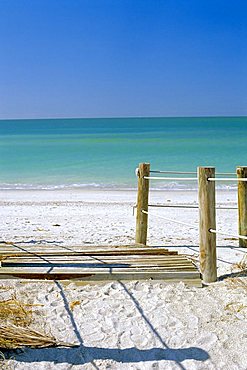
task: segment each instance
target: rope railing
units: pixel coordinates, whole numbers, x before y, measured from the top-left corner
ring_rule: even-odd
[[[197,182],[197,177],[190,177],[186,178],[186,177],[183,178],[179,177],[181,178],[171,177],[163,177],[147,176],[143,176],[144,179],[149,180],[161,180],[178,181],[191,181],[196,180]]]
[[[150,173],[154,173],[169,174],[196,174],[194,175],[198,174],[195,172],[175,171],[164,171],[154,170],[150,170]]]
[[[158,170],[150,170],[150,173],[154,173],[169,174],[192,174],[197,175],[197,172],[178,171]],[[227,175],[232,176],[230,175],[234,176],[237,174],[235,173],[230,173],[226,172],[224,173],[220,173],[216,172],[216,175],[229,176]]]
[[[236,173],[220,173],[216,172],[215,175],[229,176],[227,175],[232,176],[230,175],[235,176],[236,176]]]
[[[225,172],[217,173],[214,167],[198,167],[197,172],[183,171],[160,171],[156,170],[150,171],[150,165],[146,163],[142,163],[136,171],[138,178],[138,193],[136,211],[136,243],[146,244],[147,236],[147,232],[148,216],[157,217],[166,221],[191,228],[199,228],[200,264],[203,281],[207,283],[213,282],[217,280],[216,252],[216,238],[217,234],[230,236],[239,240],[239,247],[247,247],[247,167],[238,167],[236,173]],[[159,204],[149,203],[148,199],[149,195],[149,180],[172,181],[198,181],[198,204]],[[238,207],[234,206],[216,205],[215,196],[215,181],[225,181],[227,182],[236,181],[238,192]],[[149,207],[160,208],[195,209],[199,209],[199,225],[197,226],[175,219],[169,218],[153,212],[149,212]],[[217,230],[216,225],[216,210],[238,210],[239,228],[238,235],[234,235],[225,231]],[[174,174],[183,175],[195,175],[194,177],[190,176],[186,177],[180,176],[177,177],[169,176]],[[170,177],[162,176],[149,176],[152,174],[166,174]]]
[[[169,222],[177,223],[177,224],[189,227],[189,228],[193,228],[198,229],[198,224],[197,226],[193,225],[183,222],[168,218],[167,218],[163,216],[157,215],[159,214],[154,214],[152,213],[151,215],[165,220]],[[144,210],[142,210],[142,213],[149,215],[149,212],[148,212]]]
[[[209,231],[210,233],[219,234],[224,236],[228,236],[233,238],[247,240],[247,236],[239,235],[233,235],[230,233],[224,232],[217,230],[211,229],[210,227]]]
[[[145,176],[142,178],[149,180],[160,180],[179,181],[196,181],[199,179],[196,177],[170,177],[152,176]],[[237,178],[209,178],[206,180],[211,181],[241,181],[246,182],[247,180],[247,178],[239,178],[235,177]]]
[[[198,181],[198,178],[196,177],[183,177],[185,178],[177,177],[166,177],[144,176],[143,178],[147,180],[151,180],[174,181]],[[247,182],[247,178],[239,178],[235,177],[237,178],[208,178],[207,181],[213,181],[211,182],[222,181],[230,182],[232,181]]]
[[[185,178],[179,177],[170,177],[152,176],[145,176],[142,178],[149,180],[158,180],[181,181],[196,181],[199,179],[196,177],[183,177]],[[241,181],[246,182],[247,180],[247,178],[239,178],[235,177],[237,178],[209,178],[206,180],[211,181],[228,181],[226,182],[235,181]]]
[[[148,212],[144,210],[142,210],[142,213],[160,218],[165,220],[169,222],[171,222],[192,228],[198,229],[198,224],[197,226],[180,221],[168,218],[157,214],[151,213],[151,214]],[[217,230],[211,229],[210,227],[209,231],[210,233],[219,234],[224,236],[228,236],[233,238],[247,240],[247,236],[239,235],[234,235],[230,233],[224,232]]]
[[[238,207],[228,207],[216,206],[215,209],[220,210],[238,210]]]
[[[211,177],[206,180],[211,181],[238,181],[247,182],[247,178],[237,178],[237,177],[233,179],[234,178],[219,178]]]
[[[197,205],[180,205],[166,204],[168,205],[160,204],[148,204],[149,207],[164,208],[173,208],[190,209],[197,209],[200,207]],[[238,210],[238,207],[232,207],[216,206],[215,208],[219,210]]]
[[[175,205],[171,204],[163,205],[159,204],[161,205],[157,204],[148,204],[149,207],[160,208],[177,208],[188,209],[186,208],[191,209],[198,209],[198,206],[194,205]]]

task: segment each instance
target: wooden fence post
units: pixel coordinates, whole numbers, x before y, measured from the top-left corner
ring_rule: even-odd
[[[216,229],[215,204],[215,181],[208,181],[208,178],[215,177],[215,167],[198,167],[198,174],[199,218],[200,249],[200,267],[202,275],[203,282],[208,283],[217,281],[216,249],[216,234],[210,232],[209,229]]]
[[[142,210],[148,211],[148,207],[149,185],[149,179],[144,179],[144,176],[149,178],[150,172],[150,163],[140,163],[137,174],[138,178],[138,190],[137,201],[136,224],[136,236],[135,240],[138,244],[140,243],[146,245],[147,239],[147,231],[148,219],[148,215],[142,212]]]
[[[242,181],[238,181],[238,209],[239,229],[239,235],[246,236],[247,236],[247,182]],[[240,178],[247,178],[247,167],[237,167],[237,177]],[[247,247],[247,240],[241,239],[239,239],[239,246],[242,247]]]

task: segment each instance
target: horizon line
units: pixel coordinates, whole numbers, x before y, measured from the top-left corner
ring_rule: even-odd
[[[169,118],[221,118],[243,118],[247,117],[247,115],[201,115],[191,116],[187,115],[183,116],[181,115],[177,115],[179,116],[115,116],[109,117],[111,116],[95,117],[44,117],[34,118],[36,117],[30,118],[0,118],[0,121],[8,121],[39,120],[59,120],[61,119],[68,120],[75,119],[73,120],[84,119],[133,119],[137,119],[144,118],[142,119]]]

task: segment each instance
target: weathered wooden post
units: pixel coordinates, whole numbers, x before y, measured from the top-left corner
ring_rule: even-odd
[[[247,182],[245,181],[238,181],[238,208],[239,230],[239,235],[246,236],[247,236]],[[240,178],[247,178],[247,167],[237,167],[237,177]],[[247,240],[241,239],[239,239],[239,246],[242,247],[247,247]]]
[[[199,214],[199,224],[200,246],[200,267],[202,275],[203,282],[208,283],[215,282],[217,279],[216,250],[216,234],[211,232],[210,233],[210,229],[216,230],[215,200],[215,181],[208,181],[208,177],[209,178],[215,177],[215,167],[198,167],[198,180]]]
[[[150,163],[140,163],[137,171],[138,181],[138,191],[137,200],[136,223],[136,237],[135,239],[136,243],[146,244],[147,240],[147,235],[148,215],[142,212],[142,210],[148,212],[148,207],[149,185],[149,179],[145,179],[144,177],[149,177],[150,171]]]

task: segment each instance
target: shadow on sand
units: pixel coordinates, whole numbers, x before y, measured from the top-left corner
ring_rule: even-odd
[[[112,360],[121,363],[132,363],[165,360],[174,361],[179,365],[181,369],[185,369],[180,362],[190,359],[200,361],[206,361],[209,357],[208,353],[202,349],[196,347],[192,347],[180,349],[162,348],[155,348],[142,350],[135,348],[117,349],[119,348],[109,348],[87,347],[81,344],[79,347],[73,348],[57,348],[35,349],[27,349],[22,353],[15,353],[15,351],[11,351],[10,357],[14,358],[16,361],[25,363],[36,362],[42,362],[65,363],[77,365],[82,365],[88,363],[93,364],[95,360]],[[94,365],[96,369],[98,367]]]
[[[236,272],[231,273],[223,275],[220,276],[218,280],[221,281],[222,281],[229,278],[242,277],[247,277],[247,269],[246,269],[244,270],[243,270]]]
[[[174,361],[180,369],[185,370],[182,362],[186,360],[206,361],[210,358],[209,354],[203,349],[196,347],[173,349],[169,347],[147,317],[139,303],[123,282],[119,281],[119,284],[126,294],[129,297],[149,329],[160,343],[160,348],[142,349],[138,349],[134,347],[128,348],[110,348],[88,347],[83,344],[83,339],[76,323],[76,320],[71,310],[62,285],[57,280],[55,283],[63,300],[65,308],[69,317],[78,342],[78,347],[70,348],[56,348],[34,349],[26,349],[21,352],[17,351],[13,351],[6,353],[6,357],[12,356],[16,361],[25,363],[38,362],[42,361],[56,363],[65,363],[79,365],[90,363],[94,369],[98,369],[95,360],[112,360],[121,363],[131,363],[166,360]]]

